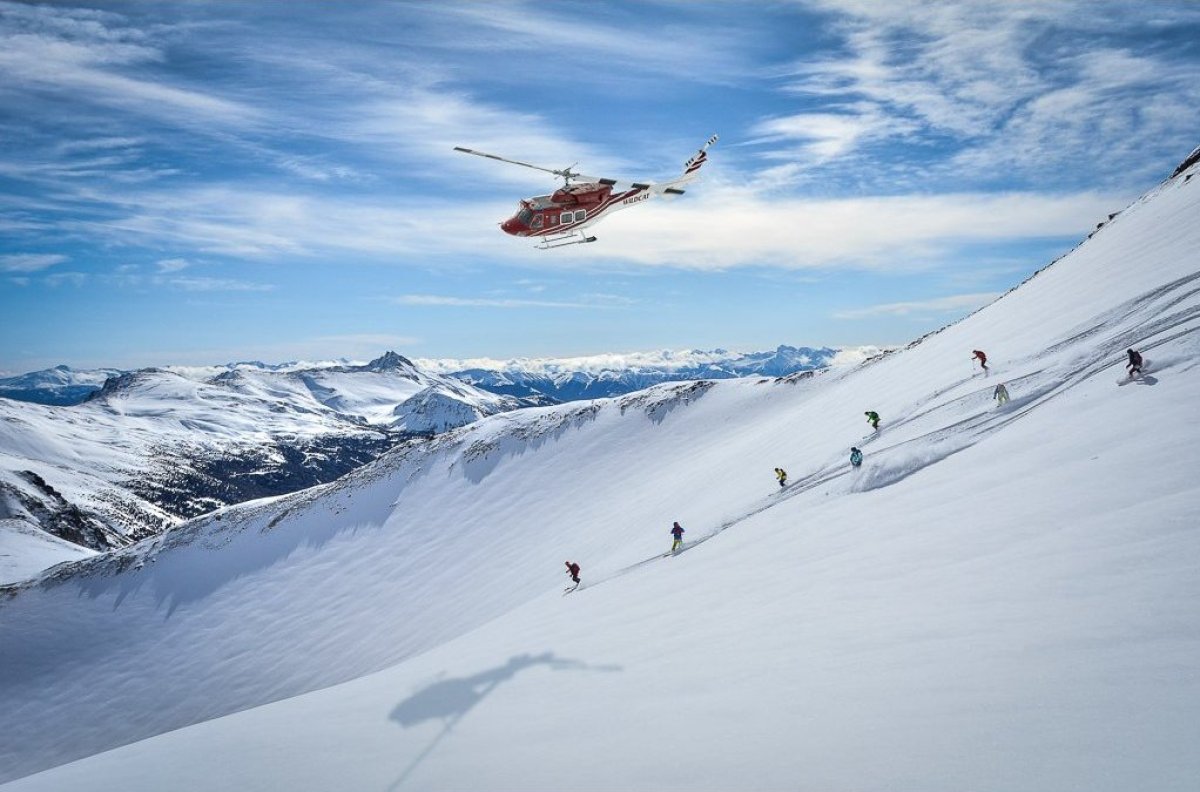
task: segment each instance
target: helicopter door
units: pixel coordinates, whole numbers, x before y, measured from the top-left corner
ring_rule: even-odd
[[[543,215],[539,213],[534,215],[530,228],[534,230],[541,229],[543,222]]]

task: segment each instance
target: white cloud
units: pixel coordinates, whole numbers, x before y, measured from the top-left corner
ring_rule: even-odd
[[[752,142],[800,141],[800,154],[805,159],[821,162],[850,154],[868,141],[904,134],[913,130],[914,125],[887,116],[872,105],[860,103],[835,113],[802,113],[760,121],[750,131],[760,139]],[[767,153],[769,157],[792,159],[796,152],[784,150]]]
[[[987,304],[1000,296],[1001,292],[978,293],[955,295],[918,301],[889,303],[836,312],[833,317],[841,319],[855,319],[882,315],[899,316],[918,316],[923,318],[932,315],[960,312],[967,310],[973,310]]]
[[[771,197],[743,189],[704,185],[692,202],[682,201],[619,214],[596,229],[597,243],[570,250],[560,259],[617,258],[644,265],[699,269],[718,269],[762,264],[788,269],[827,268],[918,270],[944,265],[965,247],[1033,239],[1068,238],[1083,235],[1108,213],[1127,204],[1130,198],[1088,192],[1059,195],[1014,192],[868,197],[829,200]]]
[[[392,302],[401,305],[459,307],[525,308],[564,308],[573,309],[606,307],[598,303],[553,301],[497,298],[464,298],[448,296],[426,295],[413,294],[392,298]]]
[[[163,259],[156,262],[158,272],[163,273],[177,272],[191,266],[188,260],[181,258],[171,258],[169,259]]]
[[[239,292],[261,292],[274,290],[276,286],[269,284],[254,283],[237,280],[207,277],[156,277],[155,282],[188,291],[201,292],[226,291]]]
[[[146,78],[144,68],[131,77],[121,71],[165,61],[164,48],[146,32],[129,26],[121,15],[76,9],[4,3],[0,23],[0,70],[9,89],[61,95],[80,103],[93,103],[137,112],[173,124],[244,124],[257,120],[262,114],[252,106],[166,81]]]
[[[87,273],[79,272],[57,272],[46,275],[43,279],[43,282],[54,289],[65,284],[79,288],[88,280],[89,276]]]
[[[611,62],[634,67],[622,73],[627,77],[648,72],[703,83],[725,82],[743,77],[749,71],[743,53],[751,48],[737,26],[714,26],[706,23],[676,25],[664,30],[631,24],[632,20],[606,19],[604,6],[591,7],[579,14],[568,15],[569,5],[523,4],[473,4],[438,7],[438,12],[453,22],[453,33],[437,44],[445,47],[482,50],[492,57],[498,52],[525,52],[537,58],[553,47],[559,75],[564,66],[572,65],[590,72]],[[466,33],[467,26],[481,31],[483,35]]]
[[[488,102],[465,92],[441,86],[435,89],[409,88],[391,96],[363,102],[353,110],[353,121],[329,132],[349,142],[368,144],[377,152],[391,152],[425,170],[434,170],[429,163],[437,163],[437,173],[451,172],[482,183],[507,183],[537,190],[537,186],[554,187],[556,177],[513,165],[489,161],[452,151],[457,145],[554,169],[564,168],[578,162],[589,173],[602,176],[623,173],[625,165],[590,145],[574,141],[562,128],[538,114],[516,111]]]
[[[65,255],[55,254],[7,254],[0,256],[0,272],[38,272],[68,260]]]
[[[1097,175],[1127,176],[1132,162],[1146,162],[1145,148],[1162,150],[1164,143],[1190,135],[1200,92],[1200,78],[1193,60],[1172,60],[1171,48],[1137,43],[1140,31],[1151,41],[1162,21],[1145,14],[1131,15],[1126,4],[1098,2],[995,3],[990,0],[962,0],[952,3],[883,3],[870,0],[811,0],[807,4],[832,16],[834,30],[842,34],[846,53],[806,58],[795,63],[790,92],[820,107],[832,103],[832,112],[804,112],[788,118],[760,121],[759,134],[781,125],[781,140],[796,137],[808,141],[801,153],[818,159],[850,156],[872,141],[912,137],[916,131],[956,139],[963,152],[947,164],[953,169],[977,168],[980,176],[1021,174],[1035,180],[1062,163],[1084,164]],[[1170,25],[1200,24],[1200,7],[1164,9]],[[786,148],[774,155],[790,156]]]

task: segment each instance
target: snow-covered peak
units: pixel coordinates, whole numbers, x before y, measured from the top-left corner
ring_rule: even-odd
[[[380,371],[401,369],[405,369],[411,371],[415,371],[416,367],[410,360],[393,351],[389,351],[381,356],[369,362],[364,368],[369,371]]]
[[[76,404],[101,387],[105,380],[121,373],[116,369],[74,370],[65,365],[58,365],[52,368],[0,379],[0,397],[45,404]]]

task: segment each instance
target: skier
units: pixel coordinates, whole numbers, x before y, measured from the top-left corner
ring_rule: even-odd
[[[580,584],[580,579],[579,575],[580,571],[580,566],[576,563],[570,561],[566,561],[565,564],[567,568],[567,574],[570,576],[576,587]]]
[[[874,431],[878,431],[880,419],[879,415],[874,411],[867,411],[864,413],[867,417],[868,421],[872,426]]]
[[[986,354],[980,350],[973,350],[973,360],[978,359],[982,368],[985,373],[989,370],[986,364],[987,358]]]
[[[782,468],[777,467],[774,470],[780,486],[781,488],[786,486],[787,474]]]
[[[671,549],[672,554],[682,546],[683,542],[682,537],[684,530],[677,521],[673,523],[673,527],[670,532],[674,537]]]
[[[1127,368],[1129,372],[1129,378],[1132,380],[1135,376],[1140,375],[1143,364],[1143,359],[1140,353],[1131,348],[1127,350],[1128,359]]]
[[[852,447],[850,457],[850,463],[854,468],[858,468],[861,466],[863,457],[860,449],[856,447]]]
[[[1000,383],[994,388],[993,395],[997,402],[997,407],[1002,406],[1010,400],[1008,392],[1004,383]]]

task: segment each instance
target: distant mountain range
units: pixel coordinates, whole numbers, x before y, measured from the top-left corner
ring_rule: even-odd
[[[620,395],[670,381],[758,376],[779,377],[828,365],[836,357],[850,362],[874,351],[781,346],[771,352],[733,353],[726,350],[642,353],[567,359],[528,359],[509,361],[412,361],[392,351],[364,364],[341,361],[271,364],[254,361],[202,367],[175,366],[128,371],[112,369],[77,371],[64,366],[0,380],[0,519],[0,541],[27,545],[40,535],[39,557],[58,558],[64,546],[45,534],[97,551],[120,547],[207,512],[247,500],[281,495],[334,480],[397,446],[472,423],[483,416],[525,407]]]
[[[782,345],[771,351],[740,353],[726,350],[642,353],[631,355],[607,355],[568,359],[523,359],[504,362],[496,361],[419,360],[420,365],[442,372],[491,392],[520,397],[540,396],[562,402],[622,395],[665,382],[707,379],[725,379],[748,376],[776,377],[827,366],[841,353],[859,359],[854,351],[844,352],[830,348],[795,347]]]
[[[74,370],[64,364],[52,368],[0,379],[0,397],[50,405],[67,405],[79,403],[101,387],[108,378],[118,376],[123,372],[116,369]]]
[[[490,359],[418,359],[413,364],[421,370],[459,380],[495,394],[540,399],[546,404],[623,395],[661,382],[760,376],[781,376],[826,366],[834,362],[852,362],[880,352],[880,347],[817,348],[780,345],[775,350],[744,353],[721,349],[612,354],[570,358],[522,358],[503,361]],[[115,369],[75,370],[63,365],[0,380],[0,397],[44,404],[63,405],[78,404],[103,387],[106,380],[129,372]],[[407,360],[391,351],[378,360],[360,365],[347,360],[272,364],[256,361],[202,367],[170,366],[160,369],[194,379],[211,379],[230,373],[270,372],[284,374],[318,370],[347,371],[388,365],[393,357]]]

